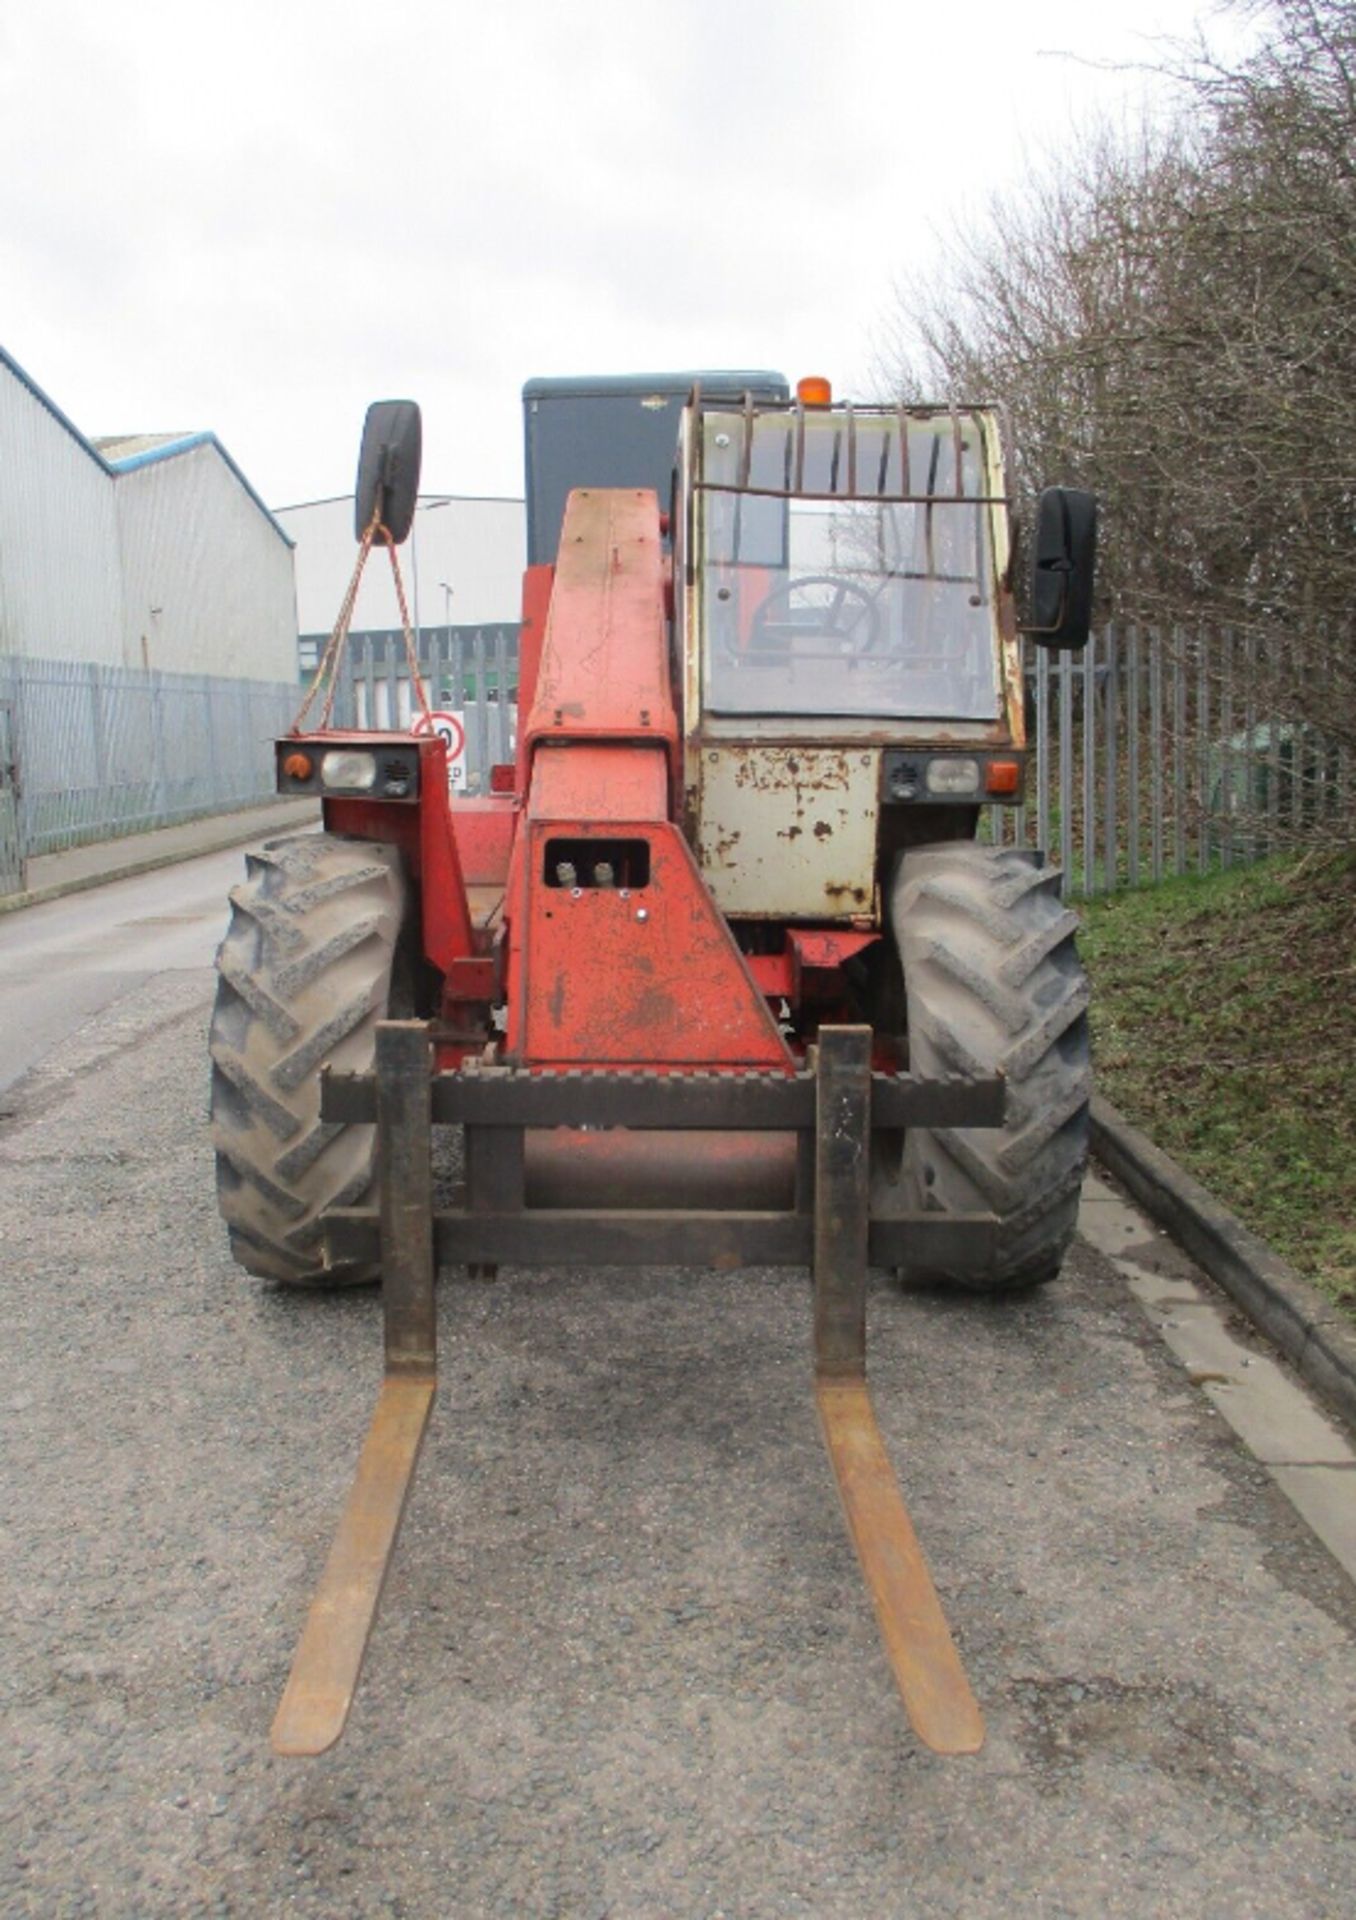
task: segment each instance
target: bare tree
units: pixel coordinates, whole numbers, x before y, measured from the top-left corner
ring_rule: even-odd
[[[1103,497],[1103,598],[1117,616],[1160,624],[1225,623],[1263,650],[1294,723],[1320,726],[1349,750],[1356,745],[1356,169],[1356,0],[1236,0],[1265,30],[1258,52],[1232,67],[1201,49],[1162,69],[1176,82],[1179,111],[1170,126],[1128,141],[1105,132],[1087,138],[1070,162],[995,202],[981,228],[954,237],[941,275],[905,288],[891,381],[899,393],[1001,398],[1010,406],[1023,488],[1056,478],[1093,485]]]

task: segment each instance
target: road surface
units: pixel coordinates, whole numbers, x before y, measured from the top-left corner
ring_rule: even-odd
[[[230,849],[0,918],[0,1095],[47,1055],[54,1045],[153,978],[209,966],[222,931],[226,894],[243,869],[240,850]]]
[[[878,1414],[990,1728],[979,1757],[945,1763],[919,1749],[894,1697],[819,1441],[808,1381],[809,1283],[800,1273],[508,1274],[491,1284],[446,1277],[440,1294],[441,1395],[363,1686],[343,1746],[313,1764],[273,1759],[266,1732],[375,1393],[381,1352],[375,1296],[289,1298],[235,1273],[216,1217],[204,1113],[211,952],[239,855],[218,856],[0,920],[0,1225],[6,1309],[0,1380],[6,1463],[0,1913],[11,1915],[583,1916],[1183,1916],[1350,1916],[1356,1877],[1356,1591],[1170,1351],[1111,1260],[1080,1243],[1058,1285],[1005,1306],[901,1293],[875,1275],[869,1340]],[[1169,1284],[1192,1270],[1148,1231],[1139,1256]]]

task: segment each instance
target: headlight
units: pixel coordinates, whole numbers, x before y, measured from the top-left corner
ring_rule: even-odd
[[[965,757],[932,758],[927,765],[924,783],[931,794],[961,795],[978,793],[980,784],[980,768],[976,759]]]
[[[325,753],[321,763],[321,781],[326,788],[367,790],[374,786],[377,773],[376,756],[369,752],[349,750],[333,750]]]

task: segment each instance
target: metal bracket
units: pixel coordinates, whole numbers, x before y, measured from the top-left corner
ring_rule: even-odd
[[[923,1742],[943,1753],[972,1753],[983,1743],[983,1726],[877,1428],[865,1377],[866,1272],[875,1237],[870,1219],[870,1128],[938,1110],[978,1125],[1001,1120],[1002,1082],[927,1084],[872,1074],[870,1028],[821,1028],[812,1073],[790,1076],[531,1076],[498,1070],[434,1076],[430,1028],[419,1021],[378,1025],[374,1076],[330,1076],[322,1089],[322,1115],[376,1121],[379,1206],[332,1213],[333,1241],[381,1260],[386,1375],[335,1541],[309,1615],[272,1731],[276,1752],[315,1756],[332,1746],[345,1728],[437,1387],[435,1281],[439,1260],[543,1258],[558,1264],[689,1257],[727,1265],[749,1260],[813,1261],[815,1398],[848,1525],[876,1608],[887,1656],[912,1723]],[[611,1123],[654,1127],[708,1125],[731,1099],[744,1126],[796,1130],[801,1136],[794,1209],[784,1212],[562,1212],[524,1206],[523,1128],[606,1113]],[[473,1190],[469,1209],[434,1216],[432,1188],[432,1124],[456,1117],[465,1119]],[[991,1221],[901,1217],[877,1225],[887,1231],[986,1232]]]
[[[962,1666],[879,1431],[866,1380],[866,1301],[871,1029],[867,1027],[821,1028],[818,1053],[814,1259],[814,1362],[816,1402],[845,1517],[877,1615],[884,1648],[912,1726],[925,1744],[939,1753],[956,1755],[977,1752],[984,1740],[983,1718]]]
[[[273,1750],[286,1756],[315,1757],[335,1744],[344,1730],[395,1545],[436,1390],[436,1334],[432,1216],[430,1046],[428,1029],[421,1021],[379,1024],[376,1044],[377,1154],[380,1213],[385,1376],[337,1535],[309,1613],[272,1730]]]

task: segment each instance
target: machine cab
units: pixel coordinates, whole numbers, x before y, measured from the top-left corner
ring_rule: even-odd
[[[990,410],[704,402],[699,392],[687,410],[680,449],[679,526],[675,526],[678,630],[683,650],[688,820],[705,879],[725,913],[738,917],[877,922],[882,808],[984,799],[987,760],[1023,744],[1016,627],[1009,587],[1009,524],[998,419]],[[907,800],[897,773],[905,764],[922,768]],[[930,747],[943,762],[929,781]]]

